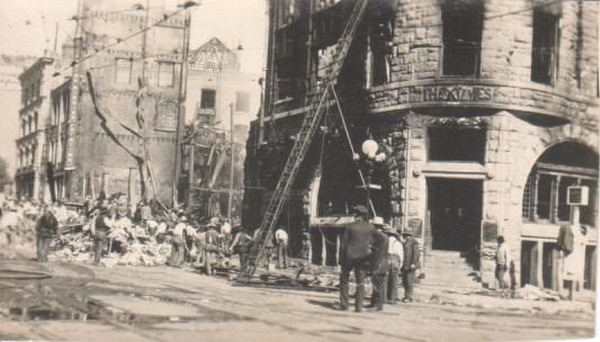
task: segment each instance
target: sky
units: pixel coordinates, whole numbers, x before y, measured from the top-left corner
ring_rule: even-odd
[[[228,46],[232,48],[242,45],[242,71],[256,73],[262,73],[265,57],[264,53],[266,33],[266,22],[265,5],[267,0],[202,0],[200,5],[192,9],[192,26],[190,48],[194,49],[213,37],[218,37]],[[74,30],[74,22],[68,19],[76,14],[77,0],[0,0],[0,53],[11,54],[19,54],[39,56],[44,54],[44,50],[53,50],[56,36],[59,48],[67,35],[72,35]],[[129,8],[137,3],[145,3],[145,0],[123,0],[122,9]],[[178,0],[163,0],[168,8],[175,8],[174,4]]]

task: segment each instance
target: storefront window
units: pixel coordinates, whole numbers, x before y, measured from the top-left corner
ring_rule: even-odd
[[[428,140],[428,156],[430,161],[470,161],[484,163],[486,136],[486,130],[478,128],[455,127],[439,126],[435,126],[427,128]]]

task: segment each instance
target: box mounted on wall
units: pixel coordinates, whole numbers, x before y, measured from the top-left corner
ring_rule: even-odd
[[[569,186],[567,189],[567,204],[572,205],[587,206],[589,199],[589,187],[585,186]]]

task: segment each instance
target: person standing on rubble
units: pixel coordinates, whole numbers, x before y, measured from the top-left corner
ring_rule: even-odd
[[[207,226],[208,230],[205,234],[204,259],[205,269],[207,275],[214,275],[213,263],[217,261],[219,253],[220,239],[216,224],[210,222]]]
[[[275,232],[275,242],[277,246],[278,259],[277,262],[278,268],[287,269],[287,256],[288,238],[289,240],[288,234],[284,229],[280,228]]]
[[[372,224],[368,222],[368,211],[366,207],[362,205],[357,205],[354,209],[356,213],[356,221],[347,226],[343,235],[340,248],[340,263],[341,267],[340,280],[340,301],[342,310],[348,310],[349,302],[349,286],[350,272],[353,271],[356,279],[355,312],[361,312],[363,307],[364,291],[365,293],[364,282],[369,269],[370,247],[370,242],[375,230]]]
[[[55,236],[58,232],[58,221],[55,214],[53,206],[44,206],[44,213],[40,217],[37,222],[36,227],[36,236],[37,258],[37,262],[47,262],[47,258],[49,250],[50,243]]]
[[[244,272],[249,267],[250,259],[250,252],[252,247],[253,241],[252,237],[248,234],[244,228],[240,226],[236,226],[234,229],[239,230],[234,239],[230,248],[233,254],[238,254],[240,261],[240,272]]]
[[[420,257],[420,253],[418,243],[414,237],[411,228],[407,227],[403,232],[404,238],[404,244],[403,249],[404,255],[402,267],[402,280],[405,293],[402,303],[409,303],[413,302],[413,298],[414,284],[416,280],[416,271],[419,267]]]
[[[101,260],[102,254],[104,249],[107,244],[109,234],[114,224],[113,220],[110,218],[108,210],[109,205],[108,200],[103,200],[100,205],[99,212],[96,216],[93,227],[94,241],[93,247],[94,255],[94,264],[99,265]]]
[[[188,221],[185,227],[183,232],[184,248],[184,262],[192,262],[192,251],[194,247],[196,240],[196,228]]]
[[[167,262],[168,265],[173,266],[180,266],[184,261],[184,242],[184,232],[186,228],[187,224],[187,220],[186,216],[181,216],[178,221],[179,221],[174,227],[171,231],[171,254]]]

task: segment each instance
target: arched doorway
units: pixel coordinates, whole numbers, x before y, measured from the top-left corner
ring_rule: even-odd
[[[589,187],[589,204],[581,208],[579,224],[589,227],[597,227],[598,154],[590,148],[577,142],[563,142],[551,146],[543,152],[534,164],[530,172],[523,192],[522,211],[522,217],[525,231],[529,227],[536,227],[522,237],[521,250],[521,285],[530,284],[547,288],[555,288],[559,286],[557,277],[558,267],[555,239],[561,222],[568,222],[570,218],[570,207],[567,203],[567,190],[569,186],[580,185]],[[595,286],[595,273],[590,265],[595,263],[595,246],[587,246],[585,265],[581,267],[591,271],[586,272],[584,287]]]

